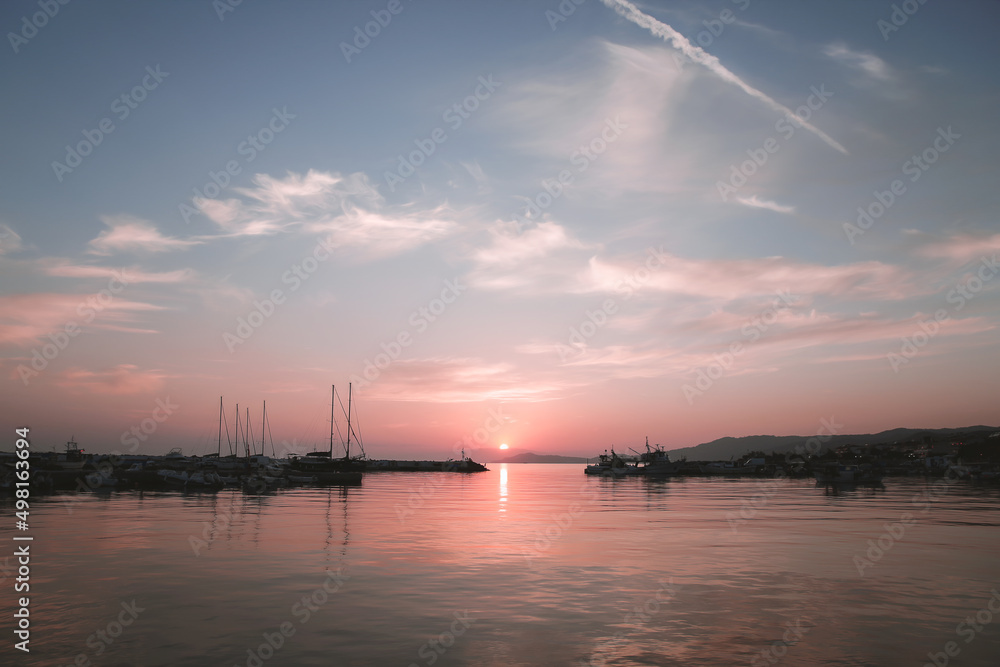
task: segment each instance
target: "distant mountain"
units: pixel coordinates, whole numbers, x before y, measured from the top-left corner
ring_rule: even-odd
[[[804,445],[812,436],[789,436],[755,435],[740,437],[725,437],[706,443],[691,447],[668,450],[672,460],[686,458],[693,461],[724,460],[741,457],[751,451],[762,451],[766,453],[785,453],[794,451],[798,445]],[[981,425],[961,428],[919,429],[898,428],[874,434],[846,434],[829,437],[822,444],[822,451],[847,445],[884,444],[927,438],[934,440],[958,434],[968,434],[999,431],[1000,427],[994,427]]]
[[[526,452],[503,458],[499,458],[488,461],[491,463],[587,463],[587,458],[555,455],[540,455],[529,452]]]
[[[800,436],[753,435],[740,437],[725,437],[691,447],[669,450],[670,458],[675,461],[682,458],[694,461],[737,460],[752,451],[762,451],[767,454],[794,452],[797,446],[804,445],[816,435]],[[1000,432],[1000,427],[979,425],[960,428],[923,429],[897,428],[874,434],[843,434],[826,438],[821,444],[820,453],[846,445],[885,444],[927,440],[931,442]],[[537,454],[520,448],[478,453],[486,463],[587,463],[589,459],[582,457]]]

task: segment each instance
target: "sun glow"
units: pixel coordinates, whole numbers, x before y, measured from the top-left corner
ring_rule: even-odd
[[[504,443],[499,446],[499,449],[504,450],[508,449],[508,445],[505,443]]]

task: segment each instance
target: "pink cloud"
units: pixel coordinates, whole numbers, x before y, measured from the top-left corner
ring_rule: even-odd
[[[549,220],[519,232],[515,223],[501,225],[499,229],[490,230],[491,238],[489,245],[473,252],[472,257],[477,266],[465,277],[469,283],[484,289],[513,290],[529,288],[533,291],[566,291],[574,273],[579,271],[582,262],[571,251],[585,250],[593,247],[574,238],[563,226]]]
[[[85,295],[50,293],[0,296],[0,343],[28,344],[49,334],[64,331],[68,324],[73,323],[82,328],[95,328],[108,329],[119,327],[124,323],[133,322],[137,312],[163,310],[163,308],[151,304],[114,298],[109,302],[100,301],[93,295]],[[122,330],[150,332],[144,329],[118,329]]]
[[[149,272],[135,266],[118,268],[105,267],[92,265],[76,264],[66,259],[46,259],[41,262],[43,272],[48,275],[58,277],[85,278],[117,278],[127,284],[138,283],[181,283],[190,281],[196,276],[195,272],[190,269],[182,269],[166,272]]]
[[[157,391],[162,387],[165,376],[160,370],[141,371],[137,366],[129,364],[120,364],[109,369],[101,371],[92,371],[75,367],[61,372],[53,381],[59,386],[77,392],[91,392],[114,395],[145,394]]]
[[[566,385],[528,377],[508,363],[489,363],[478,359],[460,358],[431,358],[426,359],[399,360],[386,367],[368,387],[356,385],[368,399],[377,400],[455,403],[516,400],[528,402],[551,400]]]
[[[671,293],[727,301],[790,291],[796,295],[883,299],[897,299],[918,293],[911,283],[911,276],[899,268],[875,261],[829,266],[807,263],[782,257],[742,259],[688,259],[660,251],[661,263],[646,271],[643,257],[629,264],[623,261],[607,262],[594,257],[578,288],[582,292],[619,292],[633,284],[640,290]]]
[[[956,233],[946,238],[930,241],[917,250],[918,254],[927,257],[948,259],[958,262],[963,262],[986,256],[991,256],[1000,251],[1000,232],[989,236],[981,234]]]
[[[202,242],[197,240],[185,240],[168,237],[161,234],[152,223],[132,216],[121,215],[117,216],[102,216],[102,220],[108,228],[103,231],[89,243],[89,253],[99,255],[109,255],[119,252],[164,252],[189,248]]]

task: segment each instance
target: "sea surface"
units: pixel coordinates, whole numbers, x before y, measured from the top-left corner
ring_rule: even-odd
[[[809,480],[609,479],[585,477],[581,465],[494,464],[486,473],[373,473],[359,487],[294,489],[268,495],[123,492],[43,496],[32,499],[29,531],[16,531],[13,502],[0,501],[0,612],[4,617],[0,665],[290,665],[791,665],[864,666],[944,664],[1000,665],[1000,488],[911,478],[886,480],[884,488],[831,491]],[[16,602],[13,535],[30,535],[30,654],[15,650],[12,620]]]

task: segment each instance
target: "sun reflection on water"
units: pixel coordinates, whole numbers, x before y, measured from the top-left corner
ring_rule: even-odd
[[[500,473],[500,495],[499,502],[501,503],[499,509],[500,512],[506,512],[506,504],[508,492],[507,483],[507,464],[501,464]]]

